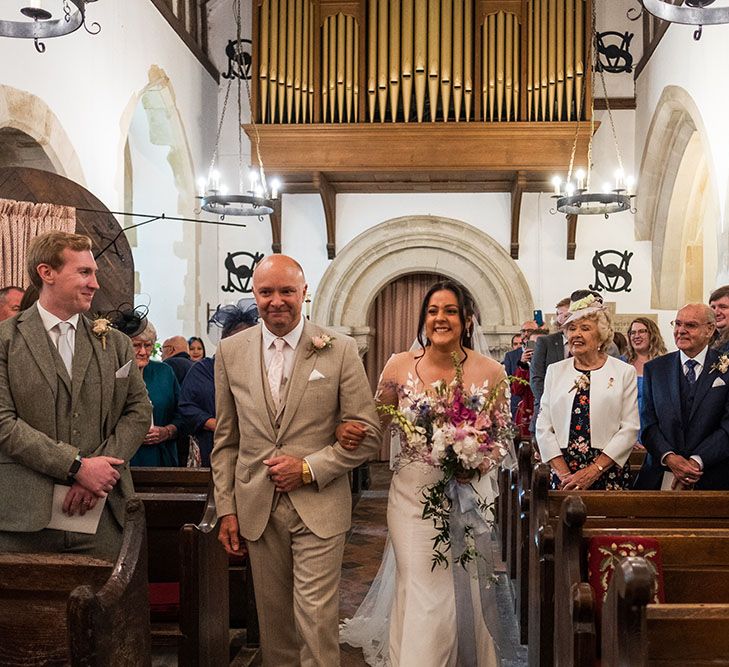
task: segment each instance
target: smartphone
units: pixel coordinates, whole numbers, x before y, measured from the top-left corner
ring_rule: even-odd
[[[534,340],[528,340],[525,345],[525,349],[530,350],[534,350],[536,345],[536,341]]]
[[[533,320],[537,323],[538,327],[542,327],[544,323],[543,314],[541,309],[537,309],[533,311]]]

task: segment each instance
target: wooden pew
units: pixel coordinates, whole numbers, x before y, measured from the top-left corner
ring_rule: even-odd
[[[516,542],[516,566],[514,591],[515,595],[515,609],[520,635],[520,642],[525,645],[528,641],[528,563],[529,521],[531,482],[533,467],[534,451],[531,442],[522,442],[518,451],[517,489]]]
[[[229,558],[229,595],[230,629],[246,629],[246,646],[253,647],[259,646],[259,632],[253,584],[247,555]],[[136,467],[131,469],[135,490],[139,493],[190,493],[207,494],[211,484],[211,468]]]
[[[505,562],[507,557],[507,550],[508,536],[507,529],[509,504],[508,506],[508,491],[510,480],[510,469],[504,466],[499,469],[497,481],[498,485],[498,495],[496,499],[495,530],[500,547],[501,560]]]
[[[210,468],[153,467],[131,467],[131,473],[136,493],[184,493],[189,492],[207,494],[212,477]]]
[[[686,667],[692,665],[729,665],[729,604],[650,604],[654,575],[644,559],[630,556],[622,560],[616,568],[610,585],[602,619],[602,667],[647,667],[651,665]]]
[[[729,503],[726,493],[709,491],[676,492],[662,491],[549,491],[550,470],[548,465],[540,464],[534,468],[530,501],[529,581],[529,666],[547,667],[553,665],[555,533],[562,501],[570,495],[580,495],[587,506],[589,527],[620,528],[644,527],[665,528],[685,528],[689,520],[695,528],[729,528]]]
[[[587,518],[587,509],[581,496],[571,496],[563,501],[556,537],[555,560],[560,565],[555,570],[555,664],[559,667],[594,666],[597,653],[598,640],[597,595],[588,582],[588,568],[587,555],[591,538],[609,536],[653,538],[660,544],[665,601],[672,603],[729,603],[729,529],[675,528],[655,528],[646,526],[637,528],[583,528]]]
[[[126,520],[122,544],[116,564],[101,560],[73,554],[40,554],[0,553],[0,665],[37,665],[60,664],[82,665],[92,667],[151,666],[149,617],[148,613],[146,545],[144,509],[140,501],[130,500],[126,508]]]
[[[147,529],[150,595],[156,603],[151,606],[152,646],[173,648],[177,651],[180,666],[195,665],[228,665],[229,657],[228,560],[217,539],[218,527],[212,495],[196,493],[140,493],[136,496],[143,501],[147,517]]]

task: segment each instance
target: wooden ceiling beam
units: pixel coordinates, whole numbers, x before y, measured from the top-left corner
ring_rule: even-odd
[[[526,183],[526,178],[524,172],[517,172],[515,179],[514,179],[511,191],[511,241],[510,252],[513,259],[519,259],[519,242],[520,214],[522,201],[522,197]]]
[[[328,259],[334,259],[336,254],[336,192],[326,175],[320,172],[316,172],[313,177],[314,185],[318,191],[324,207],[327,236],[327,244],[326,244]]]

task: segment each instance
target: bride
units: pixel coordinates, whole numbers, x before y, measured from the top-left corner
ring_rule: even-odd
[[[389,493],[387,515],[389,538],[380,572],[370,592],[355,616],[343,624],[340,641],[363,648],[368,664],[398,667],[441,667],[467,665],[489,666],[498,664],[495,646],[483,617],[495,617],[495,601],[486,581],[479,581],[473,566],[471,576],[462,576],[471,592],[470,599],[460,601],[457,609],[454,578],[459,576],[460,565],[432,568],[433,522],[422,518],[422,489],[440,479],[440,469],[418,461],[410,461],[403,452],[397,459]],[[420,311],[418,338],[422,348],[393,355],[384,368],[378,392],[378,402],[394,405],[398,402],[396,387],[405,385],[409,379],[417,381],[419,390],[428,389],[438,380],[453,381],[456,372],[453,360],[454,352],[462,364],[464,387],[481,386],[486,380],[490,388],[498,386],[505,377],[502,365],[471,350],[466,300],[462,287],[449,281],[436,283],[426,294]],[[482,469],[483,475],[479,481],[468,479],[487,502],[494,501],[493,472],[498,462],[494,457]],[[339,426],[337,439],[346,446],[353,446],[362,438],[359,424],[349,422]],[[469,628],[459,627],[457,619],[469,618]],[[491,548],[487,533],[482,552]],[[481,600],[483,593],[491,600]]]

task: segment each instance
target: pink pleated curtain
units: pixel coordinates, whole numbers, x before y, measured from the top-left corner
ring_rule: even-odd
[[[370,383],[374,392],[384,365],[392,354],[410,349],[417,335],[417,328],[419,313],[423,298],[433,284],[444,279],[441,275],[429,273],[417,273],[403,276],[385,286],[375,299],[371,308],[368,325],[376,334],[364,360],[365,366]],[[389,438],[384,438],[380,456],[381,461],[389,459]]]
[[[47,203],[36,204],[0,198],[0,255],[2,262],[0,269],[0,287],[12,285],[26,288],[29,283],[25,266],[27,247],[33,238],[45,232],[56,230],[73,233],[76,226],[75,208]]]

